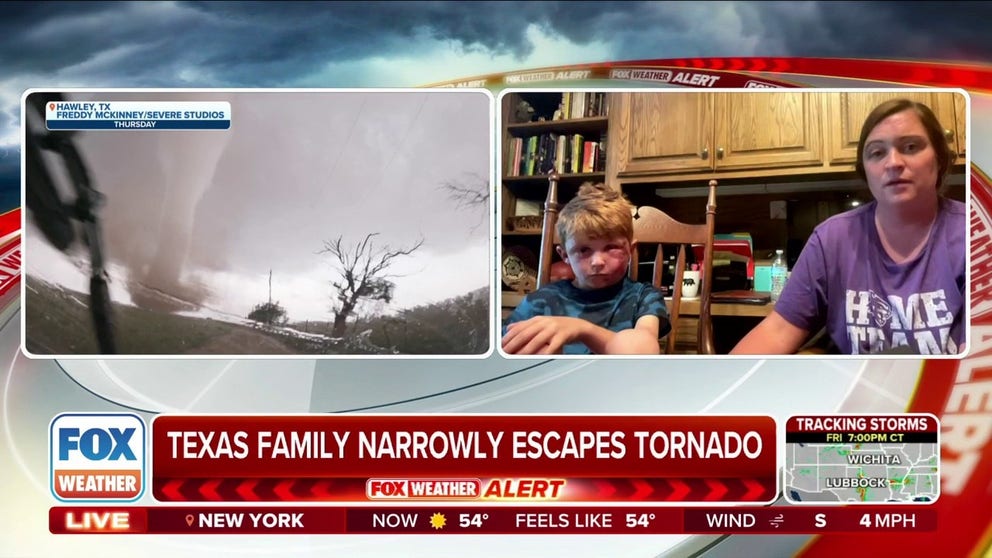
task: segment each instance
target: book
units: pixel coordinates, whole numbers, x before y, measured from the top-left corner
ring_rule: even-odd
[[[605,170],[607,147],[607,133],[605,132],[601,134],[598,146],[598,156],[595,163],[594,172],[604,172]]]
[[[511,140],[512,154],[510,162],[510,168],[508,172],[508,176],[519,176],[521,171],[521,162],[523,155],[523,138],[516,137]]]
[[[555,170],[560,174],[565,173],[566,151],[567,137],[564,135],[559,135],[556,141]]]
[[[583,118],[586,104],[586,92],[574,92],[572,95],[572,101],[571,105],[570,118]]]
[[[530,136],[527,140],[527,147],[524,161],[525,167],[525,171],[523,174],[526,176],[530,176],[534,174],[535,167],[537,156],[538,136]]]
[[[514,212],[515,216],[541,216],[541,203],[537,201],[517,198],[515,201]]]
[[[581,169],[582,157],[582,146],[584,142],[584,137],[580,134],[574,134],[571,139],[571,147],[570,145],[571,152],[569,172],[574,173],[579,173]]]
[[[595,160],[596,142],[587,141],[583,143],[583,154],[581,170],[582,173],[589,173],[594,172],[595,164]]]
[[[554,168],[555,163],[556,139],[551,133],[546,133],[541,136],[539,165],[536,170],[536,174],[544,175],[549,174]]]
[[[547,144],[547,134],[542,134],[538,136],[538,142],[535,157],[535,166],[534,170],[531,174],[533,175],[538,174],[543,174],[542,169],[545,163]]]

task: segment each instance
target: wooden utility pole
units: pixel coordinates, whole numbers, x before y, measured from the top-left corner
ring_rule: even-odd
[[[269,291],[268,302],[271,308],[272,300],[272,271],[270,268],[269,279]]]

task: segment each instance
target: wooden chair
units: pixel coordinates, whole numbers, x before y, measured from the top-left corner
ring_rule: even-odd
[[[686,266],[686,252],[696,245],[703,245],[703,260],[700,265],[702,284],[699,289],[699,312],[696,336],[696,352],[700,354],[714,354],[714,348],[710,306],[716,202],[716,180],[710,180],[704,223],[691,225],[677,221],[655,207],[642,206],[637,209],[634,222],[634,245],[629,276],[633,280],[638,280],[639,247],[648,244],[658,245],[653,265],[652,284],[660,288],[662,284],[662,274],[666,264],[665,257],[666,246],[676,250],[676,258],[672,299],[669,311],[672,330],[666,341],[666,352],[670,354],[675,352],[679,330],[679,320],[681,312],[681,294]]]
[[[638,280],[637,272],[639,262],[637,246],[648,244],[658,245],[652,282],[656,287],[661,287],[664,264],[665,245],[677,247],[674,292],[670,309],[671,331],[666,340],[666,352],[674,353],[678,334],[682,284],[686,265],[686,250],[695,245],[703,245],[702,282],[700,289],[700,307],[696,338],[697,342],[696,351],[701,354],[714,354],[714,349],[710,308],[710,300],[715,220],[717,180],[710,180],[704,224],[692,225],[678,222],[656,208],[648,206],[638,207],[634,222],[634,244],[629,275],[632,280]],[[549,186],[544,208],[541,245],[537,284],[538,288],[549,282],[554,249],[558,242],[556,226],[560,205],[558,201],[558,175],[553,173],[549,175]]]
[[[554,250],[559,241],[557,234],[556,227],[560,205],[558,201],[558,189],[559,175],[552,172],[549,176],[549,185],[544,206],[540,252],[537,283],[537,288],[549,283]]]

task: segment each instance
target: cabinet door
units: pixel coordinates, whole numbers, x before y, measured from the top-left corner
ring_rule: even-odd
[[[716,170],[761,169],[806,166],[822,164],[821,98],[817,93],[787,92],[777,91],[773,93],[757,92],[746,92],[717,94],[715,104],[716,123],[715,140],[715,166]]]
[[[662,92],[634,92],[618,94],[615,117],[619,119],[611,127],[608,143],[609,157],[616,163],[616,173],[620,178],[660,174],[712,170],[712,96],[706,93]]]
[[[967,142],[967,138],[966,134],[967,130],[967,100],[963,94],[959,93],[948,93],[953,98],[954,114],[954,121],[956,128],[955,142],[954,146],[959,158],[957,163],[963,164],[965,160],[964,157],[966,153]]]
[[[904,92],[851,92],[828,94],[828,155],[830,164],[850,164],[856,161],[858,140],[864,120],[875,107],[884,101],[895,98],[906,98],[929,105],[951,138],[959,143],[958,151],[964,152],[963,142],[957,139],[954,93],[926,93],[909,90]]]

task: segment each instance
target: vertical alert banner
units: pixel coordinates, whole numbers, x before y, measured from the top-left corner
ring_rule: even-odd
[[[882,555],[947,556],[977,556],[986,553],[992,543],[992,529],[988,510],[992,509],[992,400],[992,306],[989,302],[992,273],[992,252],[990,248],[992,201],[992,180],[974,167],[972,173],[972,312],[971,337],[968,357],[960,361],[925,360],[921,378],[908,412],[935,414],[941,423],[941,495],[933,507],[939,511],[940,531],[903,534],[896,538],[882,533],[859,535],[855,538],[843,535],[822,536],[813,540],[800,555],[806,558],[831,557],[841,555],[855,544],[861,549],[869,549]]]

